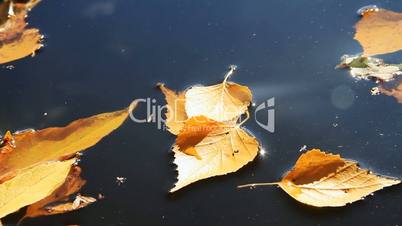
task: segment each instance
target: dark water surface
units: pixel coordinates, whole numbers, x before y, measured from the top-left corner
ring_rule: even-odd
[[[304,145],[330,151],[361,162],[363,166],[386,175],[402,177],[402,119],[402,107],[391,97],[370,95],[369,90],[374,84],[367,82],[355,82],[343,71],[334,69],[341,55],[358,53],[362,50],[353,38],[353,25],[358,19],[355,11],[363,5],[373,4],[396,11],[402,11],[402,3],[398,1],[322,0],[257,0],[253,1],[235,0],[210,1],[158,0],[44,0],[30,13],[29,26],[40,28],[45,35],[45,48],[34,58],[28,58],[11,63],[16,69],[0,68],[2,107],[0,111],[0,131],[34,128],[38,129],[53,126],[62,126],[76,119],[125,107],[132,99],[150,97],[164,105],[163,95],[154,86],[160,81],[175,89],[180,90],[197,83],[212,84],[221,81],[228,64],[236,64],[240,67],[232,80],[249,86],[254,93],[257,104],[271,97],[276,97],[276,131],[272,134],[261,128],[251,119],[245,124],[258,138],[268,153],[234,174],[200,181],[172,195],[167,193],[175,181],[176,174],[169,149],[175,138],[166,131],[158,130],[155,124],[140,124],[128,121],[119,129],[85,153],[81,163],[84,178],[89,179],[82,194],[104,194],[106,198],[82,210],[67,214],[28,220],[22,225],[125,225],[129,226],[166,225],[218,226],[275,225],[397,225],[402,223],[402,191],[400,186],[388,188],[360,201],[342,208],[314,208],[298,203],[277,187],[237,190],[236,186],[243,183],[280,180],[282,174],[292,166],[300,154],[298,150]],[[401,53],[387,56],[389,62],[400,62]],[[120,186],[115,183],[116,176],[127,177],[127,182]],[[142,105],[135,114],[144,115],[146,110]],[[14,222],[18,216],[14,215],[5,219]]]

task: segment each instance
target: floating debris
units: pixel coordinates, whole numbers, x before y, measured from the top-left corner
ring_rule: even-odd
[[[359,9],[358,9],[356,13],[360,16],[363,16],[368,13],[373,12],[378,12],[380,9],[375,5],[366,5],[368,6],[364,6]]]
[[[126,182],[127,178],[123,177],[116,177],[116,181],[119,186],[124,183]]]
[[[358,80],[372,80],[378,82],[388,82],[394,80],[398,76],[402,75],[402,64],[386,64],[382,59],[371,57],[367,57],[360,55],[345,55],[341,57],[341,63],[336,66],[336,68],[350,68],[350,75],[354,78]]]

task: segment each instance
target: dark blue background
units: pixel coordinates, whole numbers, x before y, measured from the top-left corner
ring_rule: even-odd
[[[167,193],[175,181],[176,174],[169,149],[175,138],[166,131],[157,130],[156,124],[137,124],[128,120],[122,127],[85,153],[81,165],[88,183],[81,193],[96,195],[101,192],[106,198],[87,208],[68,214],[28,220],[23,225],[152,225],[232,226],[259,225],[391,225],[402,224],[402,189],[397,186],[378,192],[373,196],[342,208],[314,208],[298,203],[277,187],[237,190],[236,185],[250,182],[277,181],[294,163],[300,155],[298,151],[302,145],[319,148],[357,160],[364,166],[383,174],[402,177],[401,106],[393,98],[384,96],[371,96],[369,90],[374,84],[367,82],[356,82],[348,76],[347,71],[333,69],[342,54],[357,54],[362,48],[353,40],[354,24],[359,19],[355,11],[362,6],[372,4],[402,12],[402,4],[398,1],[328,0],[293,1],[287,0],[216,0],[212,1],[156,0],[44,0],[30,13],[29,22],[31,27],[38,27],[45,36],[45,46],[36,57],[12,62],[16,69],[0,68],[2,106],[0,110],[0,131],[34,128],[38,129],[54,126],[62,126],[76,119],[125,107],[134,98],[156,97],[159,104],[164,104],[163,96],[155,87],[156,82],[162,82],[179,91],[195,84],[213,84],[221,81],[228,64],[238,64],[239,70],[233,77],[233,81],[250,86],[257,104],[271,97],[276,97],[276,132],[272,135],[261,128],[251,119],[246,125],[258,138],[269,153],[235,173],[198,182],[172,195]],[[115,176],[127,177],[127,182],[119,187],[115,182]],[[386,58],[391,62],[401,62],[399,54],[392,54]],[[339,101],[352,103],[342,109],[338,107]],[[146,109],[142,105],[135,114],[144,115]],[[18,214],[6,218],[10,223],[18,219]]]

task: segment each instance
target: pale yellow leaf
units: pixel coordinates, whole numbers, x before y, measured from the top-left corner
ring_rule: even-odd
[[[254,137],[239,127],[229,129],[226,133],[210,134],[197,144],[194,147],[200,158],[182,152],[176,144],[173,149],[175,159],[174,162],[177,166],[178,174],[178,180],[174,188],[169,192],[174,192],[196,181],[215,176],[222,175],[237,171],[239,169],[255,158],[259,149],[259,144],[255,137]]]
[[[48,196],[60,186],[63,184],[69,173],[71,167],[75,160],[74,158],[70,160],[66,161],[47,162],[28,168],[10,180],[0,184],[0,218],[19,210],[21,208],[36,202]]]
[[[235,120],[241,115],[245,113],[252,100],[252,94],[248,87],[227,81],[228,77],[233,73],[234,69],[231,69],[222,83],[210,86],[196,86],[189,88],[185,94],[185,108],[188,118],[202,115],[219,122],[223,122]]]

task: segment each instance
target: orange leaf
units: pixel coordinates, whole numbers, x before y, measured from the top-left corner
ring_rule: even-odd
[[[194,147],[196,145],[204,139],[208,135],[213,131],[218,129],[224,126],[224,124],[210,119],[204,116],[196,116],[189,119],[184,123],[184,127],[178,135],[176,139],[176,143],[181,151],[187,154],[195,156],[197,159],[201,159],[201,158],[196,151]]]
[[[356,33],[354,38],[360,43],[363,48],[365,56],[369,56],[373,55],[390,53],[398,51],[402,49],[402,14],[395,12],[383,9],[378,9],[380,10],[369,11],[363,14],[361,19],[356,25]]]

